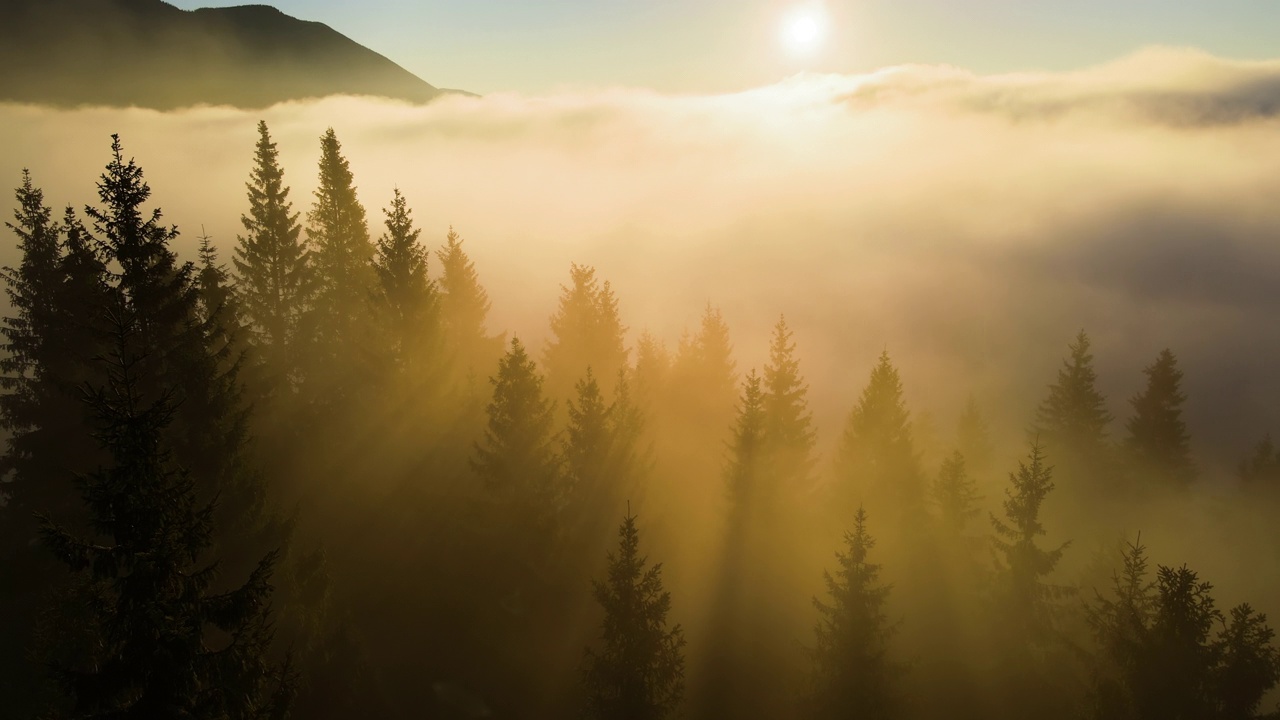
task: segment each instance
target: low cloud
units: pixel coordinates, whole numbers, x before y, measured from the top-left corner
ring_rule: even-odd
[[[1280,337],[1269,329],[1280,308],[1280,62],[1232,62],[1189,50],[1156,49],[1073,73],[982,76],[948,67],[902,67],[861,76],[799,76],[772,86],[732,95],[666,95],[623,89],[531,96],[453,97],[422,107],[352,97],[288,104],[257,113],[210,107],[174,113],[113,109],[56,110],[0,104],[0,175],[13,185],[27,166],[55,204],[90,202],[114,131],[141,163],[169,220],[183,228],[185,252],[203,225],[228,260],[237,233],[259,116],[267,120],[280,146],[296,209],[306,210],[315,181],[318,136],[330,125],[338,131],[373,221],[396,185],[406,193],[429,242],[441,241],[451,223],[463,235],[494,301],[495,323],[537,342],[571,260],[593,264],[617,287],[628,323],[674,341],[708,300],[723,307],[745,368],[762,361],[768,326],[784,311],[796,329],[825,439],[830,441],[878,353],[887,347],[902,367],[912,405],[933,412],[943,429],[971,391],[987,401],[1006,430],[1027,423],[1073,333],[1082,326],[1094,334],[1101,379],[1118,416],[1141,383],[1140,369],[1167,345],[1184,360],[1194,433],[1208,464],[1226,465],[1267,430],[1280,431],[1280,380],[1271,368],[1280,356]]]

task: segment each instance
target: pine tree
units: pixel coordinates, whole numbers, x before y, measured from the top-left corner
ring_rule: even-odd
[[[444,246],[435,252],[441,267],[439,285],[440,317],[445,347],[453,351],[456,374],[459,379],[466,379],[470,374],[487,367],[502,354],[502,340],[500,336],[489,336],[486,321],[491,306],[486,292],[481,285],[473,262],[462,248],[463,240],[451,227]]]
[[[497,375],[491,379],[493,398],[487,409],[488,422],[483,441],[476,444],[472,466],[490,489],[501,496],[515,499],[535,515],[534,520],[543,525],[548,524],[561,499],[558,485],[559,463],[553,443],[553,403],[543,396],[543,380],[518,338],[513,338],[508,352],[500,362]]]
[[[75,504],[67,481],[67,472],[88,468],[79,465],[95,455],[92,449],[74,440],[85,426],[85,414],[77,396],[77,384],[87,379],[89,353],[95,352],[95,342],[80,328],[93,326],[92,317],[101,309],[103,266],[91,247],[82,241],[82,228],[70,209],[62,226],[52,219],[52,212],[44,203],[43,192],[33,184],[30,174],[24,171],[13,222],[6,225],[16,233],[22,259],[17,269],[5,267],[3,277],[13,314],[6,317],[2,333],[7,354],[0,362],[5,393],[0,396],[0,421],[11,436],[3,460],[3,472],[17,475],[0,490],[5,496],[6,528],[14,532],[13,542],[25,546],[36,530],[30,519],[36,510],[61,515]],[[86,251],[93,257],[94,296],[79,298],[83,280],[69,263],[81,260]],[[64,230],[76,254],[59,240]],[[83,341],[82,348],[67,344]]]
[[[948,543],[953,543],[965,540],[969,523],[980,514],[978,503],[981,498],[972,479],[967,472],[966,458],[958,451],[954,451],[942,464],[937,477],[932,485],[931,496],[937,511],[939,524]]]
[[[742,518],[742,522],[731,524],[731,528],[747,524],[747,519],[757,512],[762,483],[767,461],[767,435],[765,397],[760,376],[753,369],[744,380],[741,399],[729,449],[729,460],[726,472],[726,484],[731,504],[730,518]]]
[[[898,626],[887,618],[885,606],[890,590],[879,582],[880,565],[869,562],[869,554],[876,544],[867,529],[867,513],[861,506],[856,514],[853,530],[845,535],[846,550],[837,554],[839,567],[835,575],[824,573],[829,602],[813,599],[820,616],[815,629],[816,645],[809,651],[813,665],[808,718],[891,718],[901,715],[901,697],[896,684],[906,668],[890,658],[890,642]]]
[[[397,187],[390,206],[384,210],[386,231],[377,242],[374,266],[379,282],[377,294],[379,314],[389,326],[393,363],[400,368],[414,358],[419,358],[425,353],[435,354],[434,342],[437,338],[438,313],[435,283],[428,277],[428,251],[417,242],[421,231],[415,228],[406,200]]]
[[[1069,346],[1070,357],[1064,361],[1056,382],[1050,386],[1048,396],[1038,409],[1034,431],[1071,483],[1073,489],[1083,483],[1096,487],[1105,483],[1108,470],[1106,459],[1109,451],[1107,427],[1113,418],[1105,406],[1105,400],[1096,387],[1097,377],[1094,370],[1090,339],[1082,330]]]
[[[233,301],[229,274],[223,264],[219,263],[217,249],[211,242],[212,237],[202,233],[198,250],[200,269],[197,277],[201,315],[206,321],[218,325],[224,334],[238,334],[238,308]]]
[[[1097,593],[1096,600],[1085,607],[1086,619],[1094,634],[1098,650],[1095,666],[1094,692],[1092,715],[1100,720],[1117,720],[1140,717],[1137,706],[1141,698],[1159,687],[1161,679],[1153,673],[1149,636],[1149,627],[1156,603],[1154,592],[1155,584],[1148,579],[1146,552],[1139,538],[1138,542],[1129,545],[1123,556],[1123,571],[1113,577],[1113,586],[1108,594]]]
[[[647,559],[639,554],[639,536],[634,515],[628,514],[619,529],[619,550],[610,554],[607,582],[594,581],[594,594],[605,613],[601,639],[603,647],[599,651],[587,649],[584,676],[587,697],[587,717],[602,720],[658,720],[674,716],[683,696],[684,684],[683,634],[680,626],[667,627],[672,598],[662,585],[660,563],[647,568]]]
[[[1268,434],[1254,448],[1253,453],[1248,460],[1241,462],[1237,470],[1237,476],[1243,486],[1255,491],[1260,490],[1267,492],[1274,492],[1280,489],[1280,451],[1276,448]]]
[[[1155,582],[1148,580],[1145,547],[1134,543],[1125,554],[1123,573],[1116,577],[1110,596],[1101,595],[1085,610],[1098,642],[1099,670],[1094,692],[1094,716],[1102,720],[1160,720],[1168,717],[1189,720],[1254,720],[1263,697],[1280,681],[1280,660],[1265,615],[1256,614],[1247,603],[1232,609],[1229,622],[1216,608],[1211,585],[1185,566],[1178,568],[1159,566]]]
[[[668,399],[665,393],[669,386],[672,361],[665,344],[646,329],[640,335],[636,343],[636,356],[634,369],[632,374],[636,403],[647,412],[653,412],[659,409],[665,410],[664,404]]]
[[[362,374],[354,370],[359,367],[370,316],[370,302],[376,282],[372,261],[376,251],[369,237],[365,209],[357,198],[353,175],[334,131],[331,127],[321,138],[318,185],[313,205],[307,216],[307,234],[316,281],[314,305],[314,346],[310,354],[310,372],[317,385],[314,391],[323,402],[342,402],[356,394],[352,384]]]
[[[251,335],[251,339],[273,375],[293,384],[298,381],[301,346],[306,342],[300,337],[302,319],[311,307],[313,289],[309,252],[300,238],[299,214],[293,211],[276,144],[272,140],[265,122],[259,122],[254,168],[247,183],[249,212],[240,218],[246,234],[239,236],[233,259],[237,304]]]
[[[1192,459],[1186,425],[1182,418],[1182,406],[1186,399],[1180,388],[1183,375],[1172,352],[1165,348],[1154,363],[1143,370],[1149,380],[1145,391],[1130,400],[1135,415],[1127,422],[1128,435],[1124,445],[1140,471],[1151,473],[1162,482],[1177,487],[1185,487],[1195,479],[1195,468]]]
[[[816,440],[807,401],[808,388],[803,381],[795,354],[796,347],[784,318],[780,318],[774,329],[769,362],[765,367],[763,380],[765,423],[765,433],[769,444],[770,466],[780,490],[794,494],[809,489],[797,486],[808,482],[813,463],[812,452]]]
[[[262,485],[247,471],[244,454],[248,415],[242,401],[237,362],[228,362],[228,349],[216,325],[201,317],[199,284],[193,263],[180,263],[171,246],[178,236],[178,229],[161,225],[162,215],[158,207],[145,216],[142,207],[152,193],[134,159],[125,162],[119,136],[113,136],[112,158],[98,185],[101,208],[86,207],[106,260],[115,262],[119,268],[111,288],[112,307],[121,302],[139,326],[129,337],[131,356],[138,358],[136,376],[138,390],[148,403],[172,396],[176,406],[166,441],[179,465],[190,469],[201,493],[220,494],[223,520],[243,530],[262,512]]]
[[[1263,700],[1280,681],[1280,653],[1274,645],[1275,633],[1268,625],[1265,614],[1257,614],[1249,604],[1243,604],[1232,609],[1230,620],[1220,632],[1214,647],[1219,661],[1215,674],[1213,685],[1217,698],[1216,717],[1226,720],[1253,720],[1260,717],[1257,711]]]
[[[570,269],[570,286],[563,286],[558,306],[550,321],[551,335],[544,354],[544,366],[547,370],[547,389],[550,397],[559,398],[567,396],[578,378],[590,367],[603,377],[613,377],[628,364],[623,335],[625,331],[619,316],[618,302],[608,282],[599,283],[594,268],[574,263]]]
[[[728,428],[733,421],[738,393],[738,379],[728,327],[719,309],[708,303],[701,319],[698,333],[682,341],[672,367],[671,391],[674,397],[678,398],[689,426],[695,428]]]
[[[882,354],[857,404],[849,415],[838,452],[836,466],[840,484],[841,502],[848,506],[857,504],[860,497],[867,496],[879,498],[900,514],[915,515],[923,508],[924,492],[922,476],[912,436],[910,417],[904,403],[901,379],[886,353]]]
[[[1069,542],[1050,550],[1042,549],[1036,541],[1046,534],[1040,515],[1043,503],[1054,487],[1051,468],[1045,464],[1043,453],[1038,443],[1033,443],[1027,462],[1019,462],[1019,471],[1010,474],[1010,482],[1003,505],[1004,520],[991,515],[998,572],[997,602],[1003,611],[1002,620],[1014,636],[1029,644],[1044,643],[1049,640],[1055,627],[1055,605],[1067,593],[1066,589],[1046,582],[1047,577],[1054,572]]]
[[[287,713],[293,682],[288,667],[273,667],[267,657],[272,634],[267,614],[275,552],[263,557],[242,587],[222,593],[209,592],[219,567],[202,559],[213,543],[213,504],[198,501],[195,481],[174,466],[164,445],[164,428],[172,421],[173,407],[168,395],[148,401],[143,392],[145,370],[134,353],[134,334],[146,331],[146,323],[123,298],[114,307],[117,343],[108,361],[109,383],[89,395],[100,429],[97,435],[112,464],[82,479],[81,492],[91,520],[92,534],[83,537],[45,520],[43,542],[78,575],[89,597],[87,632],[90,638],[76,662],[54,668],[70,699],[70,714],[83,718],[283,718]]]

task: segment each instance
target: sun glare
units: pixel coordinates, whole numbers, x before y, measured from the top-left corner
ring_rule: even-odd
[[[820,7],[806,6],[795,9],[784,18],[782,29],[782,39],[788,50],[796,55],[812,55],[822,46],[826,28],[826,18]]]

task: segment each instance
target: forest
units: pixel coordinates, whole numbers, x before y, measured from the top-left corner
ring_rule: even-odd
[[[1271,554],[1279,539],[1280,451],[1260,427],[1229,428],[1255,448],[1228,472],[1196,460],[1177,348],[1151,348],[1139,391],[1116,418],[1101,391],[1088,329],[1062,339],[1061,365],[1045,369],[1041,396],[1020,398],[1021,429],[1002,433],[989,418],[1009,410],[976,392],[954,419],[906,405],[906,378],[887,347],[849,399],[807,383],[804,350],[786,317],[778,313],[760,367],[740,365],[730,322],[711,298],[678,340],[629,326],[615,286],[588,264],[570,263],[543,341],[494,327],[489,295],[460,231],[427,239],[400,189],[369,213],[334,129],[320,136],[315,197],[296,199],[266,122],[246,161],[239,236],[224,243],[167,224],[140,165],[114,135],[90,206],[55,208],[35,167],[18,179],[10,229],[20,261],[8,268],[0,423],[8,437],[0,465],[0,716],[18,718],[595,718],[600,720],[914,718],[1225,720],[1280,717],[1280,653],[1267,617],[1277,598],[1246,593],[1273,585]],[[819,428],[813,405],[842,402],[844,424]],[[179,257],[179,237],[200,239],[197,257]]]

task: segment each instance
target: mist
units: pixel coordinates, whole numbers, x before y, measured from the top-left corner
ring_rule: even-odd
[[[1277,560],[1274,544],[1246,549],[1269,515],[1241,497],[1237,468],[1266,434],[1280,430],[1280,336],[1268,331],[1280,310],[1280,61],[1239,62],[1188,49],[1155,48],[1077,72],[979,75],[951,66],[903,66],[864,75],[799,75],[768,87],[724,95],[668,95],[628,88],[583,89],[548,95],[447,96],[422,106],[352,96],[282,104],[257,112],[210,106],[178,111],[0,105],[0,175],[16,185],[27,167],[53,207],[92,204],[112,132],[144,169],[182,259],[193,259],[202,233],[228,262],[239,235],[259,119],[271,128],[296,210],[307,211],[317,186],[317,138],[334,128],[376,237],[394,190],[404,193],[427,248],[439,247],[452,227],[462,238],[492,304],[487,329],[521,341],[541,363],[571,263],[590,266],[616,295],[631,363],[646,330],[673,352],[698,330],[708,304],[719,309],[730,331],[737,379],[769,362],[770,336],[781,315],[793,333],[815,431],[814,476],[828,485],[847,417],[884,352],[899,372],[927,477],[955,444],[955,425],[971,398],[985,415],[996,452],[980,483],[983,528],[1026,452],[1036,413],[1080,329],[1087,331],[1113,440],[1121,437],[1147,366],[1167,347],[1177,355],[1198,479],[1186,495],[1156,493],[1119,522],[1107,517],[1073,530],[1088,503],[1061,509],[1047,500],[1050,540],[1072,540],[1062,574],[1090,598],[1099,558],[1140,531],[1156,562],[1199,567],[1221,590],[1222,608],[1245,599],[1277,613],[1277,579],[1256,567]],[[678,619],[690,627],[690,666],[707,663],[699,621],[714,614],[714,576],[725,555],[719,474],[727,457],[728,424],[695,436],[654,440],[655,484],[635,499],[654,559],[664,561]],[[405,491],[394,474],[420,460],[394,455],[374,475],[334,490],[324,504],[302,504],[301,536],[328,545],[334,572],[380,587],[348,546],[362,542],[391,554],[390,540],[368,528],[414,523],[407,515],[381,516]],[[813,624],[806,612],[853,513],[840,519],[782,521],[804,554],[788,572],[803,578],[778,612],[804,642]],[[357,465],[338,430],[309,439],[299,467],[336,476]],[[896,593],[916,581],[891,565],[909,551],[894,521],[869,506],[872,533],[888,532],[884,561]],[[355,414],[381,448],[405,448],[408,429],[383,427],[384,405]],[[893,610],[908,625],[930,607],[908,599]],[[365,628],[370,648],[392,642],[395,630]],[[406,688],[412,670],[397,664],[382,681]],[[559,640],[570,646],[589,631],[585,620]],[[15,267],[19,255],[6,243],[0,261]],[[371,589],[351,607],[377,607]],[[482,394],[495,364],[477,371]],[[702,473],[692,491],[676,481]],[[378,497],[345,505],[367,489]],[[907,633],[914,652],[928,643]],[[691,683],[712,682],[691,669]]]

